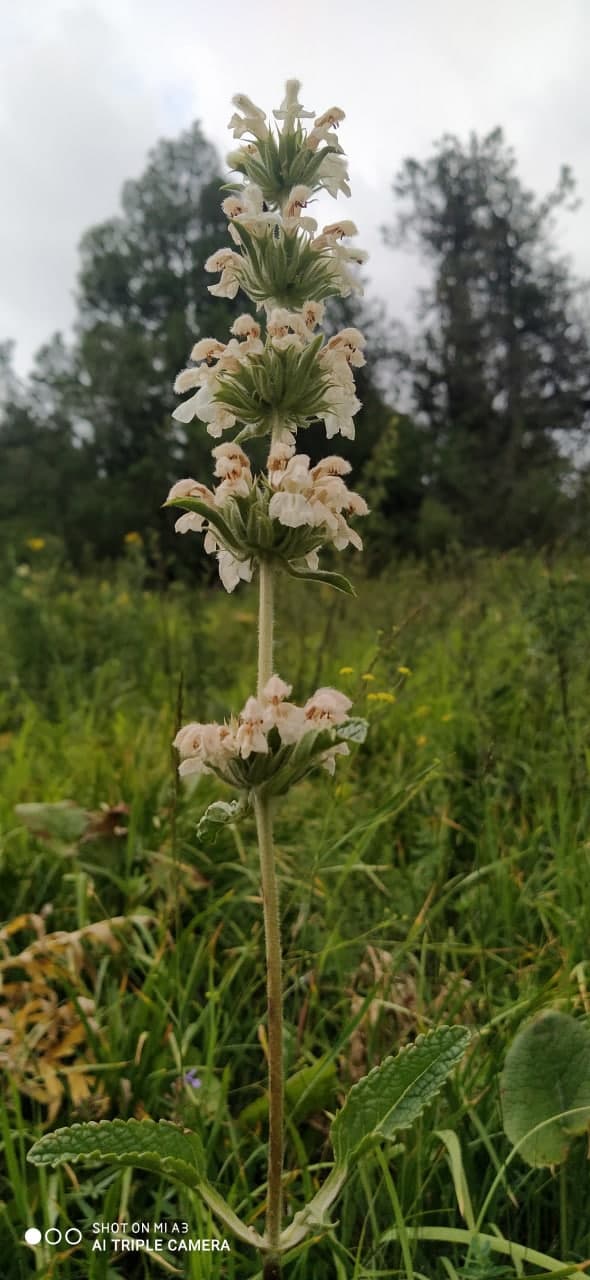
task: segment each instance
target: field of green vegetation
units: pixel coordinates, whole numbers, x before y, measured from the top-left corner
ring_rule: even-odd
[[[276,824],[282,903],[289,1114],[285,1192],[289,1214],[319,1185],[326,1160],[328,1121],[345,1087],[417,1034],[442,1023],[463,1023],[475,1032],[469,1053],[438,1101],[399,1143],[360,1159],[339,1206],[337,1230],[313,1237],[284,1265],[288,1280],[358,1280],[390,1276],[447,1280],[536,1275],[590,1258],[587,1142],[577,1137],[559,1168],[530,1168],[512,1148],[502,1129],[499,1079],[508,1046],[527,1018],[548,1006],[590,1021],[590,848],[588,774],[590,759],[590,561],[468,554],[428,565],[407,563],[378,579],[357,582],[358,602],[306,584],[280,582],[276,670],[292,683],[298,702],[319,683],[343,688],[371,723],[367,742],[336,770],[302,783],[282,806]],[[264,945],[255,838],[249,822],[199,846],[195,821],[222,789],[209,778],[178,786],[170,743],[180,719],[221,719],[253,689],[256,657],[256,588],[229,599],[219,590],[152,583],[137,545],[103,579],[70,577],[45,546],[31,544],[0,590],[0,811],[2,1140],[7,1177],[1,1188],[2,1277],[48,1276],[72,1280],[169,1275],[235,1280],[259,1274],[259,1262],[240,1244],[224,1254],[93,1253],[92,1222],[186,1220],[195,1238],[221,1235],[203,1205],[146,1173],[75,1167],[47,1173],[26,1163],[26,1152],[43,1130],[78,1119],[124,1116],[171,1118],[201,1131],[212,1178],[239,1213],[260,1226],[265,1204],[265,990]],[[22,1236],[30,1224],[83,1230],[82,1245],[28,1248]]]

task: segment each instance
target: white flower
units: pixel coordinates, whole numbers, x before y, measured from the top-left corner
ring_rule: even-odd
[[[303,495],[290,492],[278,492],[274,493],[269,504],[269,515],[272,519],[276,519],[284,526],[294,528],[314,524],[313,508]]]
[[[225,350],[225,344],[213,338],[205,338],[198,341],[194,346],[190,355],[190,359],[195,362],[203,360],[209,365],[215,360],[222,356]]]
[[[283,210],[284,219],[291,219],[298,218],[301,210],[306,207],[308,200],[312,193],[312,189],[304,185],[300,184],[292,188],[290,192]]]
[[[230,220],[242,216],[256,216],[261,214],[263,210],[263,196],[259,187],[252,183],[247,183],[239,194],[228,196],[221,204],[222,209]]]
[[[233,132],[234,137],[240,139],[244,133],[252,133],[259,141],[268,138],[268,130],[265,113],[262,109],[257,107],[247,95],[237,94],[232,99],[232,103],[242,114],[234,113],[228,126]]]
[[[170,502],[177,498],[183,498],[189,496],[194,496],[204,502],[212,503],[214,499],[213,493],[206,487],[192,478],[183,478],[175,483],[171,488],[167,496],[166,502]]]
[[[217,555],[220,579],[226,591],[231,594],[240,581],[251,581],[254,568],[252,560],[239,560],[230,552],[223,548],[218,551]],[[205,550],[209,550],[205,540]]]
[[[340,123],[345,119],[345,113],[340,107],[331,107],[315,119],[314,123],[315,127],[320,128],[331,127],[338,128]]]
[[[358,230],[355,223],[350,220],[341,220],[334,223],[325,225],[322,229],[322,235],[317,238],[316,242],[325,240],[326,245],[332,244],[341,239],[351,237],[358,234]]]
[[[181,728],[172,743],[180,755],[182,762],[179,767],[179,774],[184,777],[192,774],[207,773],[213,768],[222,768],[228,759],[237,754],[237,747],[233,731],[225,725],[192,723]]]
[[[242,264],[241,256],[228,248],[223,248],[210,255],[204,265],[206,270],[210,272],[221,272],[221,277],[218,283],[208,287],[208,291],[214,296],[232,298],[236,297],[239,287],[239,274]]]
[[[320,460],[311,470],[311,475],[314,481],[329,476],[342,476],[350,473],[352,468],[350,462],[336,455],[330,455]]]
[[[236,338],[256,339],[260,338],[261,328],[259,323],[250,315],[246,313],[238,317],[232,324],[230,331]]]
[[[304,303],[301,312],[303,321],[306,328],[311,331],[322,321],[324,315],[325,307],[324,303],[311,300]]]
[[[202,532],[204,525],[204,517],[195,512],[186,512],[175,521],[175,532],[182,534],[189,532]]]
[[[347,714],[352,704],[351,700],[345,695],[330,687],[322,687],[315,692],[305,705],[304,710],[306,718],[312,728],[323,728],[341,725],[348,718]]]
[[[238,719],[238,728],[236,734],[236,742],[240,755],[245,759],[254,752],[264,754],[268,753],[268,743],[265,732],[269,725],[268,714],[263,704],[254,697],[249,697]]]
[[[284,121],[283,132],[293,132],[295,123],[299,119],[314,117],[315,111],[306,111],[298,101],[298,96],[301,84],[297,79],[291,79],[286,82],[286,89],[285,96],[279,109],[272,110],[276,120]]]
[[[362,352],[366,344],[366,339],[360,331],[352,326],[339,332],[328,340],[327,349],[334,351],[341,351],[344,355],[348,364],[357,367],[365,366],[366,362]]]
[[[250,463],[248,457],[238,444],[233,442],[225,442],[211,450],[216,462],[214,472],[215,476],[225,479],[237,478],[245,471],[250,472]]]
[[[273,675],[263,689],[261,701],[266,710],[269,723],[276,727],[283,744],[293,744],[299,741],[306,730],[305,716],[302,708],[284,700],[291,694],[292,686],[288,685],[277,676]]]
[[[346,162],[341,155],[328,152],[318,170],[316,179],[335,199],[340,189],[346,197],[350,197],[351,191],[347,181],[349,176]]]
[[[350,754],[348,745],[344,742],[340,742],[331,747],[321,755],[321,764],[326,769],[332,777],[335,772],[336,756],[346,756]]]
[[[207,423],[207,431],[213,438],[220,437],[223,431],[233,426],[236,420],[234,416],[213,398],[219,385],[217,377],[210,377],[200,389],[197,394],[174,411],[173,416],[187,423],[193,416],[197,416],[203,421]]]
[[[295,446],[292,444],[277,442],[272,444],[267,461],[268,476],[271,487],[277,487],[280,483],[290,459],[295,454]]]

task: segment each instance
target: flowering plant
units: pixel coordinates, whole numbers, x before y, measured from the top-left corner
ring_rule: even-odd
[[[310,771],[322,767],[333,773],[338,758],[348,754],[350,742],[363,742],[366,722],[350,716],[351,701],[333,688],[318,688],[302,706],[290,701],[291,687],[273,669],[273,595],[278,571],[353,592],[345,577],[319,568],[321,547],[362,549],[361,537],[348,520],[368,514],[365,500],[347,487],[348,461],[331,454],[312,467],[309,455],[297,451],[297,435],[313,422],[323,420],[328,440],[338,433],[353,439],[358,408],[353,371],[364,364],[365,337],[355,328],[346,328],[327,340],[320,330],[326,298],[360,289],[353,267],[365,262],[365,252],[349,246],[357,227],[347,219],[319,228],[306,209],[317,191],[350,194],[347,167],[336,131],[345,114],[336,106],[317,116],[299,103],[299,81],[291,80],[271,127],[263,110],[244,95],[236,95],[230,128],[241,145],[227,157],[237,177],[223,203],[233,247],[220,248],[204,266],[220,279],[208,288],[214,296],[234,298],[241,289],[261,318],[245,312],[234,322],[228,343],[202,337],[192,349],[189,366],[178,374],[174,390],[187,396],[173,413],[185,425],[198,418],[213,438],[228,437],[213,448],[215,487],[189,477],[178,480],[168,495],[167,505],[184,509],[175,522],[178,533],[203,533],[205,550],[216,556],[222,583],[228,592],[259,574],[259,633],[257,689],[239,713],[222,724],[187,723],[174,737],[181,777],[210,773],[239,793],[232,802],[215,801],[201,820],[199,831],[254,813],[260,858],[267,966],[269,1086],[269,1134],[266,1226],[263,1234],[241,1221],[206,1177],[199,1136],[167,1122],[114,1120],[72,1126],[44,1136],[28,1155],[37,1165],[89,1159],[158,1170],[198,1192],[214,1213],[240,1240],[263,1253],[265,1280],[279,1279],[283,1256],[314,1232],[332,1228],[328,1214],[360,1152],[408,1127],[438,1091],[465,1048],[469,1035],[462,1027],[441,1027],[383,1063],[354,1087],[331,1125],[334,1167],[311,1201],[285,1226],[283,1220],[284,1101],[281,948],[273,826],[278,799]],[[265,435],[269,444],[265,470],[254,476],[244,443]]]

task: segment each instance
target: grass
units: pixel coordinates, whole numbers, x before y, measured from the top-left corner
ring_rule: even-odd
[[[574,1264],[590,1256],[586,1149],[580,1138],[561,1170],[529,1169],[511,1150],[502,1130],[498,1080],[508,1043],[525,1018],[550,1004],[589,1018],[590,889],[588,827],[590,563],[570,557],[554,565],[515,554],[501,559],[473,556],[435,565],[406,564],[376,581],[358,583],[358,602],[291,582],[281,584],[276,669],[294,683],[297,699],[322,683],[345,689],[372,724],[367,743],[336,774],[303,783],[284,803],[277,828],[283,919],[287,1072],[328,1060],[336,1067],[318,1098],[293,1081],[297,1120],[289,1125],[285,1197],[294,1212],[316,1187],[329,1154],[326,1116],[349,1083],[417,1033],[443,1021],[465,1022],[478,1033],[472,1051],[440,1102],[398,1147],[361,1159],[338,1208],[338,1228],[296,1251],[286,1266],[288,1280],[384,1276],[462,1278],[546,1274],[539,1262],[523,1260],[523,1248]],[[2,934],[3,982],[1,1135],[4,1154],[2,1252],[7,1280],[33,1275],[103,1280],[116,1275],[257,1276],[258,1263],[240,1246],[225,1254],[120,1255],[91,1251],[93,1221],[185,1219],[194,1238],[219,1234],[202,1205],[145,1174],[75,1168],[47,1175],[26,1164],[25,1153],[42,1128],[105,1115],[169,1117],[201,1131],[211,1175],[236,1209],[260,1226],[265,1200],[264,950],[255,843],[249,822],[200,849],[193,838],[196,819],[220,790],[203,779],[193,791],[175,786],[170,750],[181,689],[182,718],[221,718],[252,690],[255,666],[255,593],[247,588],[235,599],[178,584],[165,592],[147,588],[141,554],[134,548],[106,580],[74,579],[48,557],[32,555],[29,575],[7,574],[2,589],[0,727],[0,887],[7,921],[26,918]],[[124,835],[86,826],[86,834],[32,831],[14,806],[68,799],[89,813],[126,805],[105,821]],[[84,1230],[82,1245],[30,1249],[21,1238],[32,1223]],[[58,930],[84,932],[61,951],[42,941],[34,963],[21,955],[34,939]],[[520,1245],[511,1259],[484,1241],[469,1245],[469,1201],[481,1233]],[[437,1131],[455,1131],[453,1157]],[[197,1088],[183,1080],[190,1067],[202,1082]]]

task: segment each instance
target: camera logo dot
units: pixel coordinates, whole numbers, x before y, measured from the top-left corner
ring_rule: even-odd
[[[77,1228],[70,1227],[63,1233],[59,1228],[53,1227],[48,1228],[43,1235],[39,1229],[35,1227],[30,1227],[25,1231],[24,1238],[25,1242],[30,1245],[38,1245],[43,1238],[46,1244],[56,1246],[62,1242],[62,1240],[71,1245],[79,1244],[82,1240],[82,1232]]]

